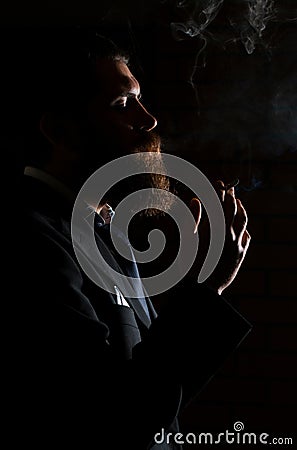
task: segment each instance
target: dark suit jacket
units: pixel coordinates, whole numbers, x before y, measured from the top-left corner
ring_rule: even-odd
[[[249,331],[251,325],[221,297],[208,288],[186,279],[170,290],[170,302],[157,316],[149,302],[152,323],[149,328],[145,314],[135,301],[127,299],[131,307],[117,305],[114,295],[95,285],[85,274],[76,260],[71,241],[70,230],[71,207],[46,185],[27,176],[22,185],[16,223],[11,240],[12,244],[10,268],[11,316],[10,331],[12,338],[10,389],[12,426],[19,431],[11,436],[12,442],[20,438],[23,445],[41,449],[48,445],[64,448],[101,449],[144,449],[153,447],[155,433],[176,427],[176,418],[181,408],[200,391]],[[99,235],[97,243],[113,264],[118,265]],[[174,448],[164,444],[159,449]]]

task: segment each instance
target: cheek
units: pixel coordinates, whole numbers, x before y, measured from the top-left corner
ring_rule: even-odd
[[[132,127],[120,118],[115,120],[103,120],[98,128],[98,132],[104,139],[109,141],[112,144],[120,145],[121,147],[133,145],[136,138],[135,133]]]
[[[110,114],[106,114],[97,116],[94,121],[92,121],[95,128],[98,132],[104,135],[110,136],[112,139],[119,135],[131,133],[132,128],[124,118],[117,114]]]
[[[133,128],[130,124],[129,116],[127,114],[123,114],[116,111],[102,111],[100,112],[96,111],[96,113],[89,117],[89,124],[90,128],[89,141],[91,145],[97,145],[103,144],[107,147],[116,149],[120,154],[129,153],[134,150],[134,148],[138,146],[139,137]]]

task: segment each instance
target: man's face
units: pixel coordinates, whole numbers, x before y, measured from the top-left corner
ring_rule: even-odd
[[[82,164],[86,169],[94,171],[107,162],[128,154],[146,152],[145,163],[151,170],[153,175],[145,174],[130,178],[119,183],[109,191],[106,199],[114,204],[128,194],[142,188],[151,187],[169,190],[169,183],[167,177],[153,174],[164,168],[162,157],[160,153],[160,139],[152,130],[156,127],[157,121],[144,107],[140,101],[140,85],[123,61],[112,61],[107,59],[98,61],[97,68],[97,75],[98,91],[88,106],[88,110],[85,133],[86,144],[81,150]],[[164,201],[160,202],[160,209],[166,209],[169,205],[167,197]],[[152,159],[148,152],[158,152],[161,158]]]
[[[87,128],[89,146],[95,160],[97,151],[98,163],[138,151],[139,148],[148,146],[147,151],[157,151],[157,144],[153,136],[152,130],[156,127],[157,123],[156,119],[144,108],[140,101],[140,87],[138,82],[132,74],[126,64],[121,61],[114,61],[103,59],[98,61],[97,66],[97,76],[98,90],[95,96],[89,104],[88,113]]]

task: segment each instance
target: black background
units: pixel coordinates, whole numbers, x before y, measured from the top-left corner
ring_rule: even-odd
[[[297,0],[275,1],[272,15],[261,36],[256,37],[253,29],[247,23],[248,2],[243,0],[225,0],[216,17],[201,31],[194,36],[181,32],[174,34],[172,24],[181,23],[185,26],[191,18],[199,29],[205,16],[199,16],[199,9],[206,1],[191,0],[182,2],[176,0],[82,1],[53,0],[49,2],[13,2],[1,7],[1,43],[6,52],[17,36],[28,27],[76,24],[104,28],[111,37],[125,45],[132,52],[134,70],[142,85],[144,103],[159,119],[159,130],[166,142],[165,149],[194,163],[212,180],[223,178],[226,182],[238,176],[240,184],[237,194],[244,202],[249,212],[250,228],[253,239],[247,260],[238,279],[230,290],[228,297],[255,326],[251,335],[210,384],[203,395],[185,412],[183,428],[192,432],[231,429],[236,419],[244,422],[249,431],[271,432],[276,436],[291,436],[296,430],[296,291],[295,282],[296,274],[297,180]],[[2,155],[8,158],[9,170],[8,192],[13,193],[14,182],[22,170],[22,159],[16,129],[19,118],[17,108],[4,106],[2,102]],[[247,32],[254,40],[254,49],[249,53],[244,45]],[[15,90],[6,78],[1,87],[2,95]],[[159,298],[155,298],[155,305],[159,307]],[[22,78],[22,67],[18,75]]]

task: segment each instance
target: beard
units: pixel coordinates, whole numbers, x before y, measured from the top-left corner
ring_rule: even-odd
[[[166,170],[161,151],[161,141],[160,136],[156,133],[152,132],[143,137],[141,144],[135,147],[131,152],[136,156],[135,161],[135,167],[143,169],[143,173],[130,176],[120,181],[110,188],[101,202],[111,204],[114,208],[129,195],[137,192],[138,196],[137,204],[135,204],[135,210],[139,211],[139,216],[157,216],[162,215],[169,211],[174,202],[174,198],[170,191],[170,181],[166,174]],[[143,197],[141,191],[144,189],[151,189],[149,198]],[[146,204],[152,204],[152,207],[145,207]],[[144,209],[139,210],[139,206]]]
[[[140,215],[151,216],[161,215],[169,211],[174,203],[174,197],[170,191],[170,181],[168,176],[166,176],[166,169],[161,151],[161,139],[158,133],[154,132],[139,131],[132,145],[126,144],[121,142],[116,143],[107,137],[104,132],[99,132],[87,124],[82,128],[82,141],[73,146],[75,152],[79,155],[77,171],[79,174],[79,182],[80,186],[99,168],[110,162],[128,154],[132,154],[136,156],[134,160],[136,172],[140,169],[140,174],[129,176],[118,182],[105,193],[98,204],[99,206],[108,203],[114,208],[129,195],[136,192],[140,194],[140,203],[141,201],[141,195],[140,191],[144,189],[151,189],[151,199],[144,201],[143,204],[152,204],[155,206],[145,208],[139,212]]]

